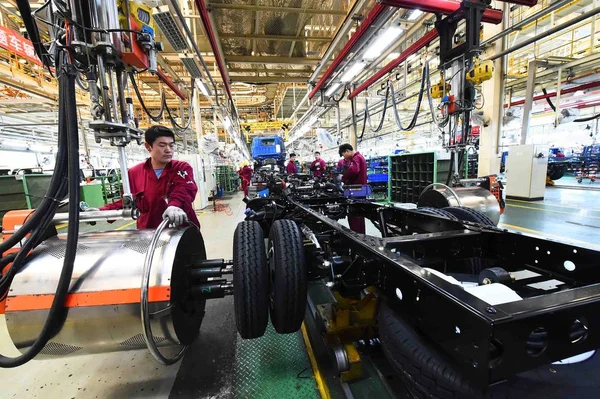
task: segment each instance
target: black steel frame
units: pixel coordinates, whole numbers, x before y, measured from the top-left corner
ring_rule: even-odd
[[[276,219],[289,218],[307,226],[319,236],[321,231],[327,231],[328,236],[360,262],[353,262],[340,279],[336,289],[351,296],[353,287],[377,286],[396,310],[424,334],[477,385],[484,386],[504,380],[521,372],[600,347],[600,272],[596,269],[600,262],[600,252],[589,249],[466,222],[461,222],[373,203],[327,197],[301,200],[284,196],[250,201],[247,207],[258,210],[275,201],[280,208],[272,214],[267,214],[262,221],[265,228]],[[470,258],[480,258],[511,271],[527,269],[539,275],[515,281],[513,289],[531,293],[519,301],[492,306],[425,269]],[[348,215],[363,216],[374,222],[382,232],[382,238],[355,233],[327,216],[327,208],[336,207],[336,219]],[[534,354],[528,353],[530,333],[540,328],[547,333],[547,342]],[[527,285],[552,279],[562,282],[555,290],[540,292]],[[584,337],[573,343],[570,333],[576,320],[587,327]],[[577,267],[572,271],[565,270],[564,261],[572,261]],[[405,235],[393,236],[392,232],[400,231]],[[401,291],[402,300],[398,299],[397,290]]]

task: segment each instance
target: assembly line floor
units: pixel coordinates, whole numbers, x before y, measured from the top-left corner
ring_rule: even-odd
[[[0,369],[0,379],[3,383],[0,398],[209,398],[317,398],[321,396],[316,381],[323,382],[323,377],[319,370],[311,367],[312,348],[306,349],[306,333],[300,332],[284,336],[276,335],[270,330],[259,340],[243,341],[236,334],[232,297],[207,301],[206,314],[199,337],[189,349],[182,362],[170,367],[158,365],[145,350],[50,360],[34,361],[15,369]],[[501,219],[501,227],[558,240],[600,248],[600,192],[549,188],[544,201],[534,202],[508,201],[506,212]],[[209,208],[198,214],[209,258],[232,258],[232,239],[237,223],[244,219],[244,208],[240,193],[224,201],[230,206],[222,212],[214,212]],[[82,225],[82,231],[94,231],[136,228],[133,222],[117,222],[112,225],[99,223],[95,226]],[[6,342],[0,342],[0,353],[14,356],[16,349]],[[0,328],[6,328],[3,315],[0,319]]]

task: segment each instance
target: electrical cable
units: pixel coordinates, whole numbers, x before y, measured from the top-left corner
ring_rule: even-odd
[[[179,131],[184,131],[188,129],[191,124],[192,117],[191,108],[191,101],[189,101],[189,113],[188,111],[189,116],[188,121],[185,127],[178,124],[172,115],[167,103],[166,102],[166,98],[167,97],[163,96],[163,104],[164,108],[167,112],[168,118],[173,126],[175,128],[181,130]],[[192,83],[191,90],[192,92],[189,98],[193,98],[194,85]],[[184,115],[182,113],[181,117],[182,123],[184,119]]]
[[[150,112],[146,106],[141,94],[138,86],[135,80],[133,72],[129,73],[130,80],[135,92],[139,102],[142,108],[149,118],[155,122],[160,122],[164,111],[165,99],[165,93],[161,91],[161,107],[158,115],[154,115]]]
[[[387,106],[390,93],[390,87],[391,85],[388,80],[386,87],[386,90],[383,107],[382,114],[380,121],[377,127],[373,128],[368,108],[368,102],[365,98],[365,117],[364,122],[369,124],[369,129],[372,133],[376,133],[380,131],[383,127],[387,110]]]
[[[54,298],[46,320],[41,332],[31,346],[20,356],[13,358],[0,356],[0,367],[8,368],[20,366],[35,357],[43,348],[60,327],[57,323],[65,318],[64,306],[71,281],[78,240],[79,224],[79,143],[76,108],[75,85],[75,69],[71,66],[66,66],[59,79],[59,87],[60,97],[59,112],[62,111],[58,121],[62,126],[67,137],[68,172],[69,214],[67,241],[63,266]],[[51,220],[52,213],[43,214],[45,220]],[[36,235],[41,230],[37,229]],[[55,207],[57,202],[53,201]]]
[[[17,8],[18,8],[24,25],[37,55],[44,65],[50,70],[51,64],[51,57],[50,55],[44,46],[36,23],[33,17],[29,1],[25,0],[17,0]]]
[[[600,112],[599,114],[588,116],[590,117],[584,117],[573,120],[573,122],[587,122],[595,120],[600,118]],[[556,107],[553,103],[548,96],[548,91],[544,88],[542,88],[542,91],[548,104],[555,113],[556,111]]]
[[[392,108],[394,115],[395,120],[397,125],[400,130],[405,131],[412,130],[416,125],[420,111],[422,101],[424,92],[426,88],[426,84],[428,80],[429,70],[428,61],[423,68],[420,91],[418,96],[416,108],[410,123],[406,128],[402,126],[401,120],[397,109],[397,105],[395,97],[395,93],[392,85],[391,94],[392,92]]]

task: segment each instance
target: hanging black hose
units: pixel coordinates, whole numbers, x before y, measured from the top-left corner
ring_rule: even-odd
[[[161,107],[158,115],[154,115],[150,112],[146,106],[138,87],[136,80],[135,82],[134,74],[130,71],[129,75],[132,86],[133,87],[139,102],[142,108],[149,118],[155,122],[160,122],[164,111],[165,95],[164,90],[161,94]]]
[[[388,101],[390,93],[390,87],[391,85],[388,80],[386,87],[386,91],[385,94],[383,107],[382,114],[380,121],[377,127],[373,129],[369,112],[368,102],[369,101],[365,100],[365,107],[364,124],[369,123],[369,129],[372,133],[376,133],[380,131],[383,127],[387,110]]]
[[[186,125],[187,126],[182,126],[177,123],[174,117],[173,117],[169,108],[166,101],[166,97],[164,95],[162,100],[163,102],[163,107],[167,112],[168,118],[173,126],[175,128],[180,130],[181,131],[187,130],[189,127],[191,123],[192,118],[191,111],[191,99],[193,95],[193,91],[194,85],[192,85],[192,93],[190,96],[190,101],[189,107],[190,109],[188,121]],[[182,113],[181,118],[182,122],[184,120],[184,116]]]
[[[450,184],[452,179],[454,163],[455,153],[454,151],[451,151],[450,164],[446,181],[445,185],[446,184],[448,187]]]
[[[423,97],[424,92],[426,89],[426,85],[429,73],[428,63],[425,63],[425,66],[423,68],[423,72],[421,81],[421,85],[416,107],[415,112],[411,121],[407,127],[403,127],[398,113],[394,90],[392,85],[388,84],[392,86],[391,91],[392,99],[392,107],[396,123],[399,129],[405,131],[412,130],[416,125],[418,118]]]
[[[168,118],[174,128],[183,131],[187,130],[191,124],[192,118],[192,101],[194,93],[194,84],[192,79],[191,86],[191,90],[188,101],[189,115],[188,121],[186,125],[182,126],[177,123],[170,110],[167,103],[165,95],[162,98],[162,109],[167,111]],[[232,116],[234,114],[234,120],[237,120],[237,111],[235,107],[231,101]],[[184,119],[184,116],[182,113],[181,117],[182,123]]]
[[[573,120],[573,122],[587,122],[595,120],[600,118],[600,112],[599,114],[593,115],[586,117],[584,117]],[[553,103],[548,96],[547,90],[544,88],[542,88],[542,91],[548,104],[551,108],[552,110],[556,112],[556,107]]]
[[[28,0],[19,0],[16,2],[24,25],[37,55],[45,66],[50,70],[51,64],[51,57],[50,55],[44,46],[35,20],[32,15],[32,11]]]
[[[63,266],[54,298],[46,320],[40,334],[26,352],[15,358],[0,356],[0,367],[8,368],[20,366],[35,357],[44,347],[60,327],[57,323],[64,320],[64,306],[71,281],[73,271],[78,239],[79,227],[79,202],[80,198],[79,175],[79,146],[75,89],[75,79],[76,71],[71,65],[56,65],[59,73],[59,131],[66,135],[68,160],[69,219],[67,237],[67,241]],[[44,223],[52,223],[53,212],[42,213],[39,208],[35,213],[40,213]],[[43,226],[38,226],[32,236],[37,241]],[[44,198],[50,201],[50,208],[56,209],[58,202],[53,198]],[[33,239],[29,238],[25,245],[34,245]],[[60,64],[62,56],[55,57]],[[57,191],[65,186],[61,182]],[[58,175],[61,180],[64,175]],[[18,254],[15,259],[15,264],[17,262]]]

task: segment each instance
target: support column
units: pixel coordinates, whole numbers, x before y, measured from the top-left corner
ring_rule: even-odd
[[[204,135],[203,130],[201,115],[199,95],[198,94],[198,90],[194,90],[192,102],[193,111],[194,119],[194,125],[195,129],[194,130],[196,134],[197,148],[199,154],[202,154],[203,152],[200,145],[201,137]]]
[[[494,73],[492,79],[482,83],[482,92],[485,102],[483,109],[483,118],[487,122],[487,126],[482,126],[481,130],[478,154],[478,176],[484,176],[499,173],[500,169],[499,139],[502,127],[504,94],[504,57],[494,60]],[[502,24],[496,25],[484,24],[484,40],[492,37],[504,30]],[[481,58],[489,58],[491,55],[502,51],[505,45],[506,38],[504,38],[496,41]],[[508,11],[505,9],[505,16],[508,17]]]

